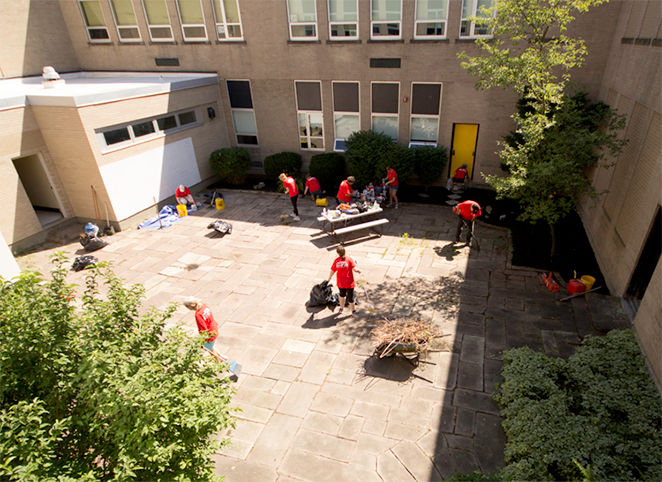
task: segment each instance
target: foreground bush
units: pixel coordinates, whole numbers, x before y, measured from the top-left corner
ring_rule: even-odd
[[[246,149],[238,147],[232,148],[224,148],[214,151],[210,156],[210,163],[213,171],[223,180],[236,185],[243,183],[251,166],[250,155]]]
[[[662,402],[645,365],[643,357],[631,330],[614,331],[603,337],[588,337],[576,353],[567,360],[549,357],[525,347],[504,352],[503,382],[495,395],[505,417],[503,424],[507,437],[505,454],[507,466],[499,473],[499,478],[523,480],[561,480],[582,479],[582,473],[577,464],[594,475],[597,480],[662,480]]]
[[[284,172],[295,178],[300,177],[300,172],[302,163],[302,159],[300,154],[292,152],[280,152],[266,157],[264,160],[264,169],[267,180],[269,183],[274,184],[278,182],[278,176]]]
[[[345,177],[345,160],[343,156],[334,152],[312,155],[309,168],[310,174],[318,179],[322,188],[331,194],[334,194],[340,183]]]
[[[86,282],[86,291],[78,308],[74,306],[72,285],[66,284],[64,260],[57,259],[51,278],[43,281],[36,273],[23,274],[14,284],[0,279],[0,479],[28,480],[65,479],[209,480],[213,478],[212,455],[221,444],[209,438],[233,423],[228,407],[231,390],[220,374],[221,366],[201,351],[201,339],[188,337],[180,329],[165,331],[165,323],[175,308],[139,314],[143,289],[138,285],[126,287],[109,271],[92,270]],[[105,297],[100,295],[100,282],[104,283]]]

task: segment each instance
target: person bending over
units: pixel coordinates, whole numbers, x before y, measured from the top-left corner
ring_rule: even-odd
[[[290,176],[286,175],[285,173],[281,173],[278,178],[282,181],[285,192],[289,195],[290,199],[293,209],[294,216],[293,217],[294,220],[299,221],[300,219],[298,210],[297,206],[298,194],[299,194],[298,187],[295,180]]]
[[[471,244],[471,240],[473,233],[475,219],[481,215],[481,210],[480,206],[476,201],[467,200],[453,207],[453,212],[458,215],[458,222],[455,239],[456,244],[460,241],[460,237],[463,225],[467,227],[467,245]]]
[[[352,187],[355,183],[355,179],[353,176],[349,176],[347,179],[342,181],[337,194],[336,199],[337,206],[343,203],[351,203],[353,190]]]
[[[187,187],[182,184],[180,184],[177,189],[175,193],[175,197],[178,204],[197,206],[194,200],[188,187]]]
[[[311,197],[313,201],[323,196],[323,192],[320,185],[319,181],[313,176],[307,173],[306,178],[305,187],[303,197],[309,192],[311,193]]]
[[[218,336],[218,326],[209,307],[204,304],[199,300],[190,296],[182,303],[189,309],[195,311],[195,318],[198,330],[199,333],[209,337],[203,344],[204,348],[208,351],[220,362],[227,362],[228,359],[215,350],[214,346]]]

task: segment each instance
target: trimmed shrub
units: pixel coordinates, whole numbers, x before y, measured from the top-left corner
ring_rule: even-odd
[[[318,179],[322,188],[326,190],[330,193],[334,191],[345,177],[345,160],[342,155],[334,152],[329,152],[312,156],[310,163],[309,170],[310,174]]]
[[[391,143],[391,146],[377,157],[374,177],[380,179],[388,177],[386,167],[390,165],[397,173],[399,184],[407,183],[411,176],[414,170],[414,159],[413,150],[405,146],[399,144]]]
[[[430,185],[440,178],[448,161],[448,153],[446,147],[442,146],[438,147],[428,146],[418,146],[412,148],[414,159],[414,170],[420,181],[426,185]]]
[[[388,153],[395,144],[390,137],[384,134],[371,131],[359,131],[351,134],[346,143],[347,149],[346,156],[350,174],[356,178],[356,189],[361,189],[376,178],[380,178],[386,176],[385,169],[377,174],[377,161]]]
[[[280,152],[266,157],[264,160],[264,170],[266,175],[267,181],[273,184],[278,182],[278,176],[284,172],[295,178],[300,177],[300,172],[302,163],[302,159],[300,154],[292,152]]]
[[[550,357],[527,348],[514,349],[504,352],[503,382],[495,395],[505,417],[503,425],[508,440],[505,448],[506,466],[497,477],[508,480],[567,480],[583,478],[580,466],[594,475],[596,480],[662,480],[662,402],[649,374],[639,347],[631,330],[615,330],[603,337],[587,337],[576,353],[566,360]]]
[[[215,150],[210,156],[210,161],[212,169],[221,179],[235,185],[243,183],[251,166],[250,155],[246,149],[238,147],[226,148]]]

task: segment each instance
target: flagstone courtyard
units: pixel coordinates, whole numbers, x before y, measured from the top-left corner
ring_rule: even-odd
[[[557,300],[565,294],[548,293],[537,271],[510,265],[511,244],[508,230],[477,222],[480,250],[453,243],[457,218],[446,205],[400,204],[400,209],[384,211],[389,221],[381,237],[344,238],[348,255],[354,258],[363,273],[356,278],[360,312],[354,316],[306,306],[312,286],[328,277],[338,241],[320,231],[319,210],[308,198],[298,201],[302,221],[280,225],[281,215],[292,209],[284,194],[238,191],[224,191],[226,210],[203,209],[162,230],[129,229],[108,238],[110,245],[92,254],[113,264],[114,272],[129,283],[142,283],[146,290],[145,304],[162,308],[175,301],[179,306],[169,323],[185,325],[196,334],[194,315],[180,304],[186,296],[196,296],[209,306],[220,326],[219,350],[243,365],[233,405],[239,409],[236,428],[222,435],[232,440],[215,458],[217,473],[232,481],[307,480],[440,480],[456,472],[495,471],[503,465],[504,438],[499,411],[491,397],[500,376],[502,350],[526,345],[552,355],[569,356],[584,336],[630,326],[617,298],[592,293],[564,302]],[[407,318],[429,321],[439,330],[432,349],[417,367],[400,358],[376,358],[369,332],[381,321]],[[43,250],[17,258],[21,267],[48,272],[52,253],[63,250],[71,260],[84,251],[71,234],[78,226],[53,234]],[[231,222],[234,232],[222,237],[206,226],[216,218]],[[84,286],[84,272],[71,272],[70,281]]]

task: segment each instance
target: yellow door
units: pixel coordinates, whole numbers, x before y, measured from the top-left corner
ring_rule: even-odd
[[[475,158],[475,151],[477,140],[478,128],[478,124],[454,124],[453,131],[453,136],[449,177],[452,177],[456,169],[463,164],[467,164],[468,175],[469,179],[473,178],[473,170]]]

